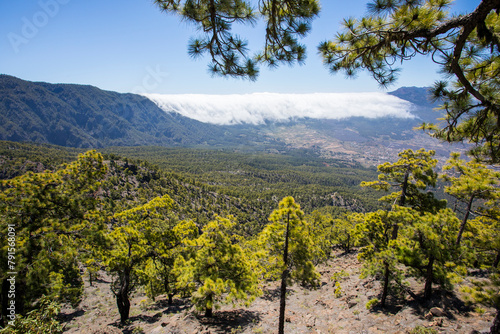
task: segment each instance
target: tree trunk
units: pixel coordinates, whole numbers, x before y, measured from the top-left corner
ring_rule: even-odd
[[[287,286],[286,282],[288,274],[288,270],[286,269],[285,269],[282,274],[281,286],[280,295],[280,307],[279,322],[279,326],[278,333],[280,334],[284,334],[285,313],[286,303],[286,290]]]
[[[432,294],[433,271],[433,264],[435,259],[432,255],[429,259],[429,264],[428,262],[426,277],[424,289],[424,299],[426,300],[430,299],[430,298]]]
[[[381,306],[384,307],[386,306],[386,301],[388,294],[388,290],[390,278],[389,264],[388,263],[384,263],[384,279],[383,290],[381,300]]]
[[[490,334],[500,334],[500,310],[497,309],[497,313],[492,326],[490,329]]]
[[[210,306],[211,307],[206,306],[205,311],[205,317],[212,317],[213,315],[213,306],[212,308],[213,302],[213,295],[211,294],[209,294],[207,298],[208,303]]]
[[[120,320],[122,324],[125,324],[126,322],[129,318],[130,307],[130,303],[128,299],[128,296],[122,296],[120,291],[116,296],[116,299],[118,308],[120,315]]]
[[[280,306],[279,323],[278,334],[284,334],[285,313],[286,303],[286,292],[288,273],[289,272],[288,267],[288,247],[290,223],[290,215],[288,212],[287,220],[285,236],[284,245],[283,259],[284,263],[284,270],[282,274],[281,286],[280,297]]]
[[[117,306],[120,314],[120,318],[122,325],[129,319],[130,307],[129,295],[130,281],[130,269],[125,269],[121,278],[121,285],[116,295]]]
[[[206,307],[205,312],[205,317],[212,317],[213,315],[213,311],[212,307],[208,308],[210,307]]]
[[[498,251],[492,266],[494,267],[492,268],[498,268],[498,266],[500,262],[500,250],[498,250]]]
[[[174,294],[172,293],[168,293],[168,304],[169,306],[173,304],[173,298]]]
[[[381,300],[381,306],[384,307],[386,306],[386,301],[388,294],[389,285],[390,279],[390,270],[388,262],[384,262],[384,282],[382,295]],[[399,199],[399,206],[404,206],[406,202],[407,193],[410,171],[407,169],[404,176],[404,180],[402,184],[402,188],[401,195]],[[395,240],[398,238],[399,228],[397,221],[393,225],[392,235],[391,236],[391,240]]]
[[[456,246],[459,246],[461,242],[462,235],[465,229],[466,225],[472,206],[474,198],[474,197],[472,194],[468,203],[464,218],[461,224],[457,238],[456,242]]]
[[[410,171],[408,168],[405,173],[404,178],[402,185],[402,189],[400,198],[399,199],[399,206],[404,206],[406,202],[409,179]],[[399,228],[399,227],[396,221],[393,226],[392,236],[392,240],[393,240],[397,239]]]
[[[168,275],[165,276],[168,276],[164,278],[164,290],[166,293],[168,297],[168,305],[172,305],[173,302],[173,298],[174,294],[170,291],[169,284]]]
[[[346,254],[349,254],[350,252],[350,244],[351,236],[349,232],[347,235],[346,251],[345,249]]]

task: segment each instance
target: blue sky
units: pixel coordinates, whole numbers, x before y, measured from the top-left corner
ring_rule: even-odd
[[[179,94],[240,94],[260,92],[288,93],[367,92],[381,91],[376,82],[366,74],[361,74],[355,79],[346,79],[343,74],[331,75],[322,64],[316,48],[320,42],[333,36],[339,30],[341,19],[350,16],[359,17],[365,13],[367,0],[323,0],[321,16],[314,21],[312,33],[303,41],[308,47],[307,65],[290,67],[286,66],[271,70],[262,67],[260,75],[256,82],[210,76],[207,71],[208,59],[192,60],[187,53],[187,45],[189,38],[196,35],[195,29],[177,17],[161,13],[151,0],[0,0],[0,73],[12,75],[26,80],[59,83],[90,84],[103,89],[124,92]],[[399,80],[390,90],[403,86],[428,86],[438,79],[437,68],[430,59],[423,57],[405,64]],[[256,50],[262,45],[262,28],[258,26],[254,28],[237,27],[239,34],[248,38],[250,48]],[[480,0],[457,0],[452,8],[452,13],[463,13],[476,7]]]

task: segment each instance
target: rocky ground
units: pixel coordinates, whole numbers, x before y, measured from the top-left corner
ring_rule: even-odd
[[[390,300],[390,307],[383,309],[375,307],[369,310],[365,306],[370,299],[377,298],[380,291],[380,283],[370,278],[360,279],[361,266],[355,252],[347,255],[338,253],[326,265],[322,265],[319,269],[322,275],[320,288],[311,291],[298,286],[291,287],[287,301],[285,332],[294,334],[305,333],[375,334],[406,333],[419,326],[434,330],[438,333],[488,333],[495,314],[494,309],[469,307],[463,303],[458,292],[436,293],[431,301],[423,304],[418,303],[408,296]],[[170,307],[163,296],[151,302],[143,293],[139,292],[133,297],[130,323],[125,326],[120,325],[118,312],[112,294],[109,288],[110,278],[102,274],[101,279],[92,286],[86,286],[86,296],[78,309],[64,309],[61,315],[65,323],[65,329],[67,334],[86,333],[104,334],[125,333],[177,334],[256,333],[277,333],[279,302],[279,291],[277,283],[265,285],[263,296],[259,298],[248,308],[225,306],[215,312],[213,318],[206,318],[201,315],[196,314],[188,299],[176,299]],[[417,289],[421,284],[413,281],[413,288]],[[340,284],[340,290],[334,286],[337,280]]]

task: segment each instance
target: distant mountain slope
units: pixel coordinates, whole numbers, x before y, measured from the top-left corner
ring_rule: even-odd
[[[102,90],[92,86],[69,84],[55,84],[25,81],[8,75],[0,75],[0,140],[25,141],[54,144],[63,146],[80,147],[130,146],[141,145],[184,146],[206,145],[211,146],[226,146],[246,143],[240,132],[196,121],[175,113],[166,113],[145,97],[133,94],[123,94]],[[265,138],[256,138],[255,140],[265,140]]]
[[[97,148],[113,146],[149,146],[147,145],[186,147],[231,148],[243,151],[282,151],[291,148],[310,148],[317,152],[337,157],[352,156],[366,156],[365,151],[373,152],[375,161],[382,155],[379,149],[374,150],[373,145],[385,147],[389,145],[397,150],[405,146],[402,142],[414,144],[416,132],[411,129],[422,122],[434,122],[441,114],[433,110],[437,105],[428,100],[428,88],[404,87],[388,94],[413,103],[411,111],[418,118],[390,117],[348,117],[340,119],[318,119],[296,117],[288,121],[267,121],[263,124],[216,125],[201,122],[184,116],[174,111],[166,112],[145,96],[107,91],[91,86],[71,84],[54,84],[27,81],[6,75],[0,75],[0,140],[21,141],[52,144],[80,148]],[[234,113],[246,112],[234,104]]]
[[[414,109],[411,112],[419,118],[419,122],[431,122],[435,123],[437,119],[443,116],[443,112],[435,109],[439,107],[440,103],[439,101],[432,101],[431,96],[430,88],[426,87],[402,87],[394,91],[387,93],[389,94],[410,102],[414,105]]]

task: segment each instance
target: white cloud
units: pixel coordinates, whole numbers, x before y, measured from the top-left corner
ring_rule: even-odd
[[[414,118],[410,111],[413,104],[409,102],[388,94],[380,93],[325,93],[303,94],[254,93],[241,95],[212,95],[190,94],[175,95],[161,94],[144,94],[166,112],[176,112],[193,119],[207,123],[228,125],[245,123],[256,124],[261,124],[267,121],[284,121],[305,117],[317,119],[340,119],[352,117],[359,117],[376,118],[383,117]]]

